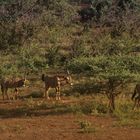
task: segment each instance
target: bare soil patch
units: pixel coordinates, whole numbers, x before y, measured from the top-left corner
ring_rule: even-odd
[[[26,113],[29,111],[20,110],[20,108],[25,106],[25,102],[24,100],[12,101],[4,101],[0,100],[0,133],[1,135],[0,140],[34,140],[77,140],[81,139],[82,140],[139,140],[140,138],[140,129],[138,129],[130,127],[117,127],[113,125],[117,120],[115,118],[108,116],[101,116],[85,115],[77,114],[77,115],[70,113],[54,113],[50,113],[50,109],[41,110],[41,109],[36,111],[36,112],[31,113],[31,109],[29,114]],[[81,121],[89,121],[95,129],[95,131],[94,132],[86,133],[87,132],[82,133],[81,130],[79,123]],[[65,100],[63,103],[71,104],[71,102]],[[43,99],[38,99],[41,100]]]

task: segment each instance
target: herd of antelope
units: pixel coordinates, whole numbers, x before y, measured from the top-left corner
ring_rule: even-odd
[[[51,88],[55,88],[56,92],[56,100],[61,100],[60,95],[60,88],[65,85],[68,84],[72,86],[73,85],[71,77],[69,72],[67,70],[67,75],[64,76],[60,75],[50,76],[43,74],[42,74],[41,78],[42,80],[45,84],[44,98],[50,99],[49,94],[49,89]],[[13,88],[14,90],[14,98],[17,99],[18,95],[19,95],[18,90],[19,87],[23,87],[27,85],[26,84],[28,80],[25,78],[22,79],[2,79],[0,82],[1,86],[1,90],[3,98],[3,100],[5,99],[4,96],[6,96],[8,100],[9,98],[8,94],[7,92],[9,88]],[[136,84],[134,91],[134,92],[131,99],[134,100],[134,105],[133,109],[135,109],[135,107],[140,107],[140,84]]]
[[[42,78],[42,82],[43,80],[45,84],[45,88],[44,97],[48,99],[49,99],[49,93],[48,93],[50,88],[55,88],[56,92],[56,100],[60,100],[61,99],[60,96],[60,88],[63,86],[68,84],[72,86],[73,85],[70,73],[68,72],[70,71],[67,71],[67,75],[63,76],[65,75],[60,75],[50,76],[43,74],[42,75],[41,80]],[[23,87],[27,85],[27,82],[29,85],[29,81],[25,78],[21,79],[15,79],[17,78],[12,79],[1,79],[0,83],[1,85],[1,90],[3,98],[4,101],[6,95],[8,101],[9,99],[8,93],[7,93],[9,88],[15,89],[14,90],[14,99],[18,99],[17,98],[19,94],[18,89],[19,87]]]

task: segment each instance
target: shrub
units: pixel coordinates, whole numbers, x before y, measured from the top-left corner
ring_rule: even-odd
[[[47,68],[48,66],[48,65],[45,60],[44,53],[44,49],[40,48],[36,45],[33,44],[33,45],[23,48],[21,48],[19,54],[18,58],[19,58],[18,64],[17,64],[19,69],[21,70],[22,69],[25,71],[30,72],[34,72],[34,73],[38,71],[38,70],[42,70],[43,68]]]
[[[45,56],[46,59],[49,66],[53,66],[58,64],[60,58],[59,57],[59,47],[53,46],[55,47],[50,47],[48,48],[46,53]]]
[[[83,121],[79,121],[80,128],[82,133],[86,133],[95,132],[95,129],[92,128],[92,126],[91,122],[90,122],[86,120],[81,120]]]

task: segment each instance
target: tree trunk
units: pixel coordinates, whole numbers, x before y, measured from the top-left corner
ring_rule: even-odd
[[[107,93],[109,100],[109,112],[112,113],[113,113],[113,112],[115,109],[115,95],[114,90],[115,92],[115,84],[114,80],[110,79],[109,78],[108,85],[108,95]]]
[[[112,113],[113,113],[113,112],[115,109],[115,95],[112,94],[114,93],[110,93],[109,102],[109,112]]]

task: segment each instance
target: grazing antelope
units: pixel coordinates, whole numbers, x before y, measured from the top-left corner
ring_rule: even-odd
[[[45,83],[45,88],[44,97],[46,98],[47,96],[47,99],[51,99],[49,97],[49,92],[48,94],[49,88],[55,88],[56,90],[56,100],[60,100],[61,99],[60,96],[60,87],[66,85],[66,84],[70,84],[72,87],[73,84],[71,80],[71,75],[70,77],[69,71],[67,76],[62,76],[58,75],[54,76],[51,77],[46,75],[45,77],[45,74],[42,74],[42,81],[46,82]]]
[[[134,92],[131,99],[133,100],[134,98],[134,103],[135,101],[133,109],[134,111],[135,107],[139,107],[140,105],[140,84],[137,84],[135,87]]]
[[[25,87],[25,83],[26,84],[28,80],[27,81],[25,77],[24,79],[2,79],[1,82],[1,88],[3,99],[4,101],[4,95],[8,96],[7,97],[8,100],[9,98],[8,93],[7,92],[9,88],[14,88],[14,93],[15,99],[17,99],[18,93],[18,89],[17,88],[21,87]]]

